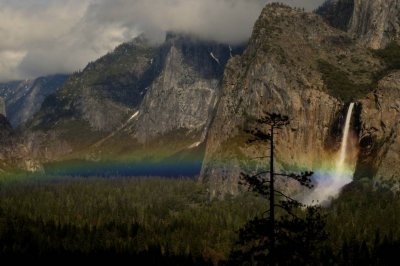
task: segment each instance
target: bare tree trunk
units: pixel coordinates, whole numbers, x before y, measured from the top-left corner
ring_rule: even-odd
[[[271,232],[270,237],[271,237],[270,242],[271,242],[270,253],[272,264],[274,264],[274,260],[275,238],[275,200],[274,179],[274,127],[275,126],[271,125],[271,129],[270,150],[270,223],[271,229],[270,227]]]

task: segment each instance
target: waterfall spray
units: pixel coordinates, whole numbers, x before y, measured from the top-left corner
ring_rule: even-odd
[[[319,169],[316,170],[314,175],[316,183],[316,188],[301,201],[306,204],[310,205],[319,204],[323,204],[327,202],[338,195],[341,189],[346,185],[352,182],[353,178],[355,162],[350,159],[352,159],[350,154],[354,151],[353,147],[349,147],[350,139],[350,130],[352,114],[355,104],[351,103],[349,106],[347,113],[341,141],[341,146],[338,154],[333,162],[333,164],[328,167]]]

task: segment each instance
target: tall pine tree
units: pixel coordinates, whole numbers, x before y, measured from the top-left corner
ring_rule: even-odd
[[[313,187],[311,180],[312,172],[297,173],[277,173],[274,168],[275,154],[275,136],[279,130],[288,125],[290,121],[288,117],[272,113],[258,119],[256,125],[245,131],[251,135],[247,143],[261,142],[269,145],[269,156],[256,158],[258,159],[269,158],[269,169],[255,173],[241,172],[241,182],[258,195],[264,197],[268,200],[268,209],[262,215],[251,220],[239,231],[239,240],[236,247],[231,255],[231,262],[235,264],[264,265],[296,265],[310,264],[320,253],[316,251],[327,237],[325,230],[325,217],[320,214],[319,207],[308,207],[277,189],[276,178],[286,178],[295,180],[301,185],[309,188]]]

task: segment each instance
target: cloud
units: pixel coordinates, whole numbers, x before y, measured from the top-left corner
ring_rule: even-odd
[[[177,31],[195,34],[200,37],[228,43],[237,43],[245,40],[250,36],[253,25],[262,9],[269,0],[18,0],[0,0],[0,67],[0,80],[8,80],[20,78],[29,78],[47,74],[72,72],[81,69],[90,61],[94,60],[109,51],[122,42],[127,41],[144,32],[154,40],[161,41],[164,37],[166,31]],[[287,0],[282,2],[311,9],[319,5],[324,0]]]
[[[2,41],[0,43],[0,80],[7,80],[19,78],[26,78],[47,73],[63,72],[68,71],[73,67],[77,67],[76,61],[71,67],[65,66],[65,61],[69,54],[76,51],[68,51],[67,47],[63,45],[62,40],[67,37],[71,37],[71,31],[79,22],[85,14],[89,3],[84,1],[78,4],[78,1],[53,1],[49,2],[41,0],[36,1],[30,0],[14,1],[0,0],[0,37]],[[24,69],[27,61],[35,57],[35,61],[29,69]],[[60,53],[57,59],[53,57],[57,50],[61,50],[60,46],[66,47]],[[53,65],[52,61],[58,61]]]
[[[12,80],[20,78],[16,70],[23,59],[26,55],[26,52],[20,51],[6,50],[2,50],[4,51],[0,51],[0,80],[4,79],[5,80]]]

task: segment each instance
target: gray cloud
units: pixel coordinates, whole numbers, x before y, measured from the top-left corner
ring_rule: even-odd
[[[34,77],[47,74],[71,72],[82,68],[90,61],[94,60],[112,49],[118,44],[131,39],[143,32],[155,40],[162,41],[166,31],[177,31],[195,34],[200,37],[228,43],[237,43],[245,40],[250,36],[253,25],[265,4],[273,0],[18,0],[0,0],[0,71],[0,80],[7,80]],[[282,2],[310,10],[321,4],[324,0],[287,0]]]

